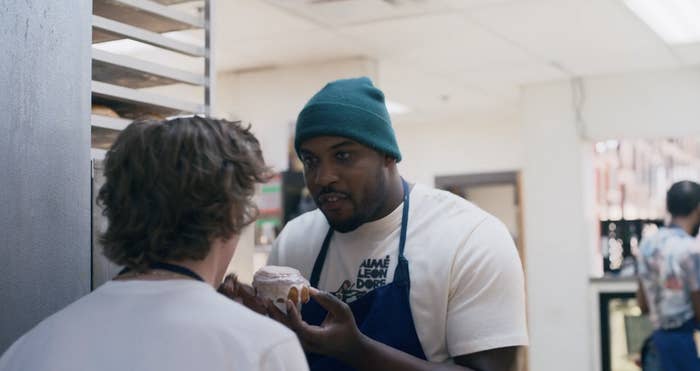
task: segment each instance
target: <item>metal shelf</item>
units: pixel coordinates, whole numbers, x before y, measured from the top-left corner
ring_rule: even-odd
[[[161,4],[168,5],[173,5],[191,2],[200,2],[203,0],[153,0]]]
[[[93,43],[98,43],[106,41],[128,38],[158,47],[196,57],[206,57],[206,48],[181,42],[165,37],[158,33],[95,15],[93,15],[93,36],[92,34]]]
[[[159,119],[182,114],[209,114],[211,109],[215,80],[212,75],[215,70],[211,39],[213,6],[212,0],[93,0],[92,35],[93,44],[115,40],[133,40],[178,53],[202,59],[203,72],[199,74],[164,66],[153,62],[94,48],[92,52],[92,104],[107,106],[118,114],[118,118],[96,114],[91,115],[92,145],[94,154],[104,154],[104,150],[109,148],[120,132],[134,120],[147,117]],[[203,104],[189,102],[140,89],[183,83],[203,88]],[[166,32],[202,28],[206,34],[202,45],[178,41],[161,34]],[[187,10],[201,2],[203,14],[196,16]],[[183,7],[171,5],[192,3]]]
[[[128,119],[118,118],[101,115],[95,114],[91,114],[91,127],[99,127],[105,129],[115,130],[120,131],[126,128],[132,121]]]
[[[207,82],[205,76],[175,69],[145,61],[139,59],[107,52],[93,48],[92,53],[92,79],[96,81],[108,83],[133,88],[144,88],[167,85],[178,83],[185,83],[200,86],[204,86]]]
[[[186,113],[201,113],[205,112],[205,105],[177,100],[172,98],[106,83],[96,81],[92,81],[92,100],[94,104],[99,104],[107,106],[114,110],[122,117],[132,119],[137,119],[146,116],[166,117]]]
[[[171,8],[158,2],[147,0],[93,0],[93,14],[124,23],[157,33],[205,27],[205,23],[203,18],[190,15]]]

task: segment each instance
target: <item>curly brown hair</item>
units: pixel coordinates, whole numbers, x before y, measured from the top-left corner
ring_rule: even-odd
[[[207,256],[212,241],[217,238],[229,239],[257,218],[257,209],[252,201],[256,184],[268,180],[269,169],[264,162],[258,141],[250,131],[250,127],[243,127],[241,123],[195,116],[161,121],[152,120],[136,121],[122,131],[106,155],[105,168],[105,183],[99,191],[98,200],[109,223],[107,231],[101,237],[105,256],[114,263],[138,271],[145,271],[152,262],[164,261],[201,260]]]

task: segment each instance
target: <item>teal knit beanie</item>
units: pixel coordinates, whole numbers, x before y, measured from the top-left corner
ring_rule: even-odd
[[[337,136],[349,138],[374,149],[394,157],[397,161],[401,161],[401,156],[385,103],[384,95],[381,90],[375,87],[370,79],[366,77],[343,79],[329,83],[311,98],[299,114],[296,125],[295,142],[295,148],[298,154],[300,146],[305,140],[320,136]]]

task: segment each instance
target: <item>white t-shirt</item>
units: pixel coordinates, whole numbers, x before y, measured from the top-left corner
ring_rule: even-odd
[[[0,359],[0,371],[30,370],[35,371],[121,371],[125,370],[142,371],[164,370],[173,371],[205,370],[209,371],[256,370],[308,370],[307,362],[295,334],[283,326],[250,310],[218,293],[208,284],[193,280],[135,281],[111,281],[43,321],[13,344]]]
[[[410,278],[410,304],[418,336],[428,360],[435,362],[450,361],[453,357],[501,347],[527,345],[528,337],[526,328],[524,282],[522,268],[516,248],[505,226],[495,218],[472,204],[450,193],[415,184],[410,196],[410,205],[405,255],[409,262]],[[348,303],[370,290],[392,281],[398,258],[398,249],[403,203],[385,218],[363,225],[349,233],[334,233],[320,278],[319,289],[331,292]],[[289,222],[276,241],[267,264],[289,266],[299,269],[305,277],[309,278],[329,225],[320,210],[313,210]]]

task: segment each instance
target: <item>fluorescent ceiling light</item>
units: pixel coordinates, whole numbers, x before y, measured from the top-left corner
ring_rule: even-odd
[[[626,5],[629,8],[664,40],[670,44],[678,44],[700,42],[700,1],[696,0],[623,0]]]
[[[386,106],[389,114],[394,114],[398,115],[403,114],[410,112],[410,109],[406,106],[396,102],[390,101],[386,101]]]

